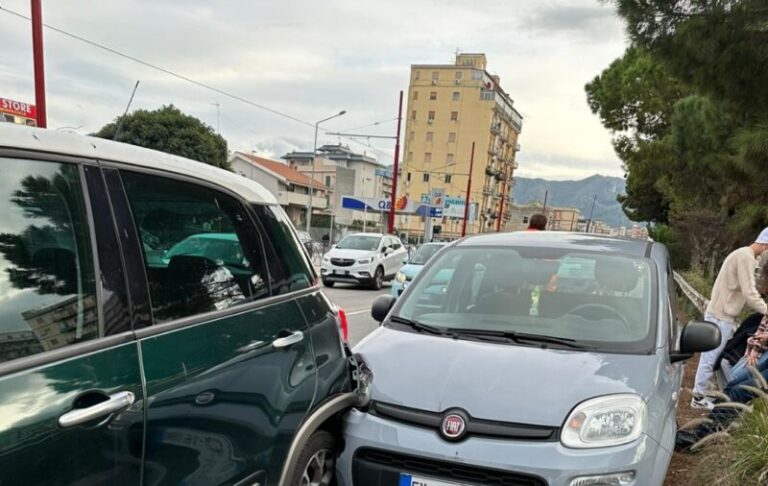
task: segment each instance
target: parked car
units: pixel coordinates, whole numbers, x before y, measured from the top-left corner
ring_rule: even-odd
[[[397,297],[402,293],[405,288],[413,279],[429,260],[441,249],[446,246],[446,243],[427,243],[418,248],[412,256],[404,261],[404,265],[396,275],[391,286],[391,295]]]
[[[0,124],[0,284],[3,290],[0,306],[0,484],[248,484],[295,485],[304,477],[328,485],[340,440],[340,414],[357,400],[348,351],[345,315],[320,292],[312,266],[301,248],[295,232],[273,195],[255,182],[209,165],[137,147],[62,132]]]
[[[309,233],[305,231],[297,230],[297,234],[300,241],[306,250],[311,260],[316,253],[316,244]]]
[[[361,363],[366,405],[351,410],[344,422],[344,449],[337,466],[340,485],[441,485],[522,484],[534,486],[619,485],[662,485],[673,449],[676,427],[676,405],[682,377],[682,362],[696,352],[714,349],[721,338],[715,325],[695,321],[679,331],[675,317],[675,286],[666,248],[658,243],[565,233],[538,233],[485,234],[464,239],[439,252],[422,270],[402,297],[380,296],[373,305],[372,316],[383,324],[354,348]]]
[[[351,283],[367,286],[376,290],[381,289],[383,282],[392,280],[403,265],[403,261],[407,258],[408,252],[398,237],[390,235],[367,233],[348,234],[324,256],[321,266],[321,276],[323,284],[328,287],[332,287],[336,282]]]

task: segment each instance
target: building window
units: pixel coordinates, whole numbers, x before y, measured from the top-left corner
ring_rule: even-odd
[[[330,177],[329,175],[325,177],[325,186],[327,187],[331,187],[331,175]]]
[[[433,142],[434,134],[434,132],[433,132],[429,131],[431,132],[426,132],[426,141],[429,142]]]
[[[432,71],[432,79],[433,83],[435,83],[439,81],[439,73],[438,71],[434,71],[433,73]]]
[[[450,120],[454,122],[458,120],[458,113],[457,111],[453,111],[451,112],[451,116]]]
[[[483,76],[483,75],[482,71],[478,70],[473,70],[472,75],[472,79],[475,80],[482,80]]]
[[[453,92],[452,95],[452,101],[454,101],[455,102],[460,100],[460,92]]]
[[[427,163],[431,163],[432,159],[432,153],[426,152],[424,156],[424,162]]]
[[[431,92],[430,93],[430,100],[437,100],[437,92],[433,91]]]
[[[434,122],[435,116],[435,111],[429,111],[428,114],[428,122]]]
[[[422,178],[423,182],[429,182],[429,173],[424,173]]]
[[[456,71],[455,74],[455,78],[458,82],[462,82],[461,81],[463,77],[463,72],[461,71]]]
[[[455,162],[455,157],[453,153],[448,153],[447,156],[446,160],[447,164],[454,164]]]
[[[411,172],[408,172],[407,175],[407,182],[410,182],[411,180]]]
[[[456,141],[456,133],[454,132],[450,132],[448,138],[448,143],[455,143]]]
[[[416,120],[417,116],[417,114],[416,110],[413,110],[411,115],[411,119],[414,120]]]
[[[413,100],[418,100],[418,97],[419,93],[416,89],[413,93]]]
[[[416,132],[412,131],[410,133],[410,140],[413,140],[415,137],[415,133]]]
[[[529,220],[528,216],[524,216],[523,219],[523,223],[526,224],[527,224]]]
[[[419,80],[420,78],[420,71],[415,71],[415,80]]]
[[[446,174],[445,177],[445,183],[450,184],[452,181],[452,175],[450,174]]]
[[[412,162],[413,158],[413,152],[411,151],[409,151],[407,156],[407,160],[408,162]]]

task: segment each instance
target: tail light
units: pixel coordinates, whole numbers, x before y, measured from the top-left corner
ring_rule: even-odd
[[[348,341],[348,320],[346,314],[344,310],[338,307],[338,316],[339,324],[343,341],[346,342]]]

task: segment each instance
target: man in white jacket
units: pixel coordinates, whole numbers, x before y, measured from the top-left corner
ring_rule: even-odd
[[[705,312],[705,320],[714,323],[720,328],[722,338],[719,348],[701,354],[694,385],[691,406],[695,408],[713,408],[713,401],[706,396],[714,373],[713,367],[723,348],[738,326],[738,319],[745,305],[764,315],[768,313],[768,307],[756,288],[755,273],[758,257],[768,249],[768,228],[765,228],[753,244],[733,251],[724,261],[713,287],[710,301]]]

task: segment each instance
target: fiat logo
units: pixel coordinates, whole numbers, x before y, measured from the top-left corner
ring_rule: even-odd
[[[463,436],[466,430],[466,422],[464,418],[456,413],[446,415],[443,419],[440,430],[444,438],[448,440],[458,440]]]

